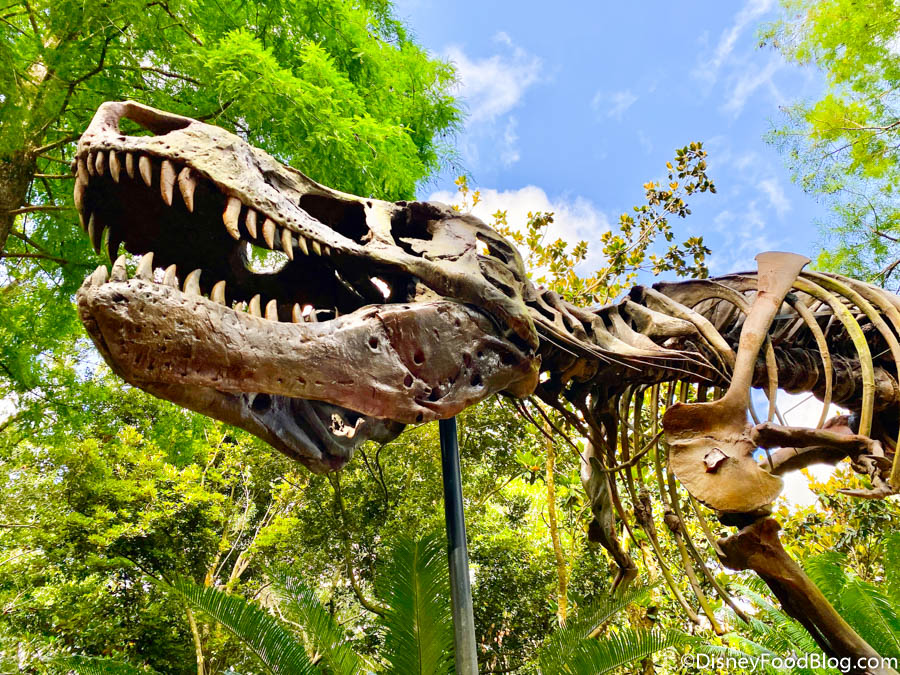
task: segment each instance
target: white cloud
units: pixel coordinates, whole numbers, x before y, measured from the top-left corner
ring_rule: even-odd
[[[755,257],[759,252],[776,249],[778,242],[772,239],[766,231],[766,222],[759,209],[757,200],[751,200],[744,209],[738,212],[727,209],[722,211],[715,217],[713,226],[720,239],[716,244],[710,257],[709,267],[713,275],[756,269]]]
[[[654,147],[652,141],[648,135],[642,130],[638,130],[637,134],[639,143],[642,148],[648,155],[652,154]]]
[[[589,200],[582,197],[571,199],[566,197],[550,198],[544,190],[534,184],[515,190],[500,191],[492,189],[480,189],[481,201],[473,210],[474,215],[489,223],[493,221],[493,214],[499,210],[506,210],[508,223],[514,228],[523,228],[527,221],[529,212],[554,212],[554,222],[550,225],[546,241],[552,241],[559,238],[573,245],[582,240],[589,242],[589,255],[579,268],[579,272],[587,273],[594,270],[600,263],[600,249],[599,238],[602,233],[610,229],[609,218]],[[442,190],[429,196],[427,200],[453,204],[462,202],[461,195]]]
[[[452,45],[445,50],[444,56],[456,65],[459,82],[457,93],[468,112],[464,132],[456,142],[462,157],[469,166],[478,167],[483,156],[489,163],[498,160],[506,168],[521,159],[518,146],[517,120],[511,113],[522,101],[529,89],[542,80],[542,61],[515,44],[508,34],[500,32],[495,35],[496,53],[485,57],[470,57],[460,45]]]
[[[503,146],[500,154],[502,162],[506,166],[510,166],[519,160],[520,156],[517,145],[518,135],[516,131],[517,125],[517,118],[511,115],[508,119],[503,135]]]
[[[710,86],[714,84],[724,63],[729,59],[740,37],[747,27],[772,8],[775,0],[748,0],[735,16],[733,23],[723,31],[715,48],[711,54],[704,54],[693,72],[694,76]]]
[[[529,88],[540,80],[542,65],[541,59],[527,52],[515,44],[506,33],[500,32],[495,37],[495,42],[505,47],[504,51],[485,58],[470,58],[459,45],[451,45],[444,55],[453,62],[456,67],[460,82],[458,94],[465,102],[469,110],[468,124],[493,122],[517,106]]]
[[[760,88],[765,87],[776,101],[782,98],[774,82],[774,75],[785,66],[784,61],[779,57],[772,57],[764,67],[760,68],[754,64],[748,64],[729,81],[729,92],[726,100],[722,107],[723,111],[730,113],[735,117],[739,115],[747,101]]]
[[[608,95],[602,91],[598,91],[594,96],[591,103],[592,108],[596,111],[600,112],[605,109],[606,111],[606,116],[620,121],[627,110],[640,98],[630,90],[621,90]]]
[[[776,178],[770,177],[759,181],[757,185],[766,195],[771,206],[777,213],[779,218],[783,218],[786,213],[791,210],[792,206],[790,201],[787,197],[781,184]]]

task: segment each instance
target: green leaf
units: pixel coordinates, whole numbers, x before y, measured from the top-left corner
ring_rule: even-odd
[[[366,672],[368,666],[353,650],[348,642],[346,632],[325,609],[318,600],[314,591],[301,580],[282,571],[273,571],[272,575],[274,579],[277,592],[281,600],[282,611],[292,620],[301,626],[308,640],[330,672],[336,675],[356,675]]]
[[[268,671],[274,675],[311,675],[322,672],[313,665],[300,642],[273,617],[258,606],[240,597],[229,595],[216,588],[199,586],[185,579],[177,578],[171,586],[184,600],[219,623],[255,654]]]
[[[389,665],[388,672],[400,675],[435,675],[452,672],[454,660],[453,639],[449,581],[444,533],[436,532],[417,540],[402,537],[396,544],[393,556],[381,570],[379,580],[380,596],[389,606],[384,618],[385,636],[383,655]]]

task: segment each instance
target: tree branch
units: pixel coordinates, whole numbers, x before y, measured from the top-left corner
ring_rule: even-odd
[[[71,261],[62,258],[42,253],[12,253],[4,252],[0,254],[0,259],[10,258],[31,259],[42,259],[49,260],[61,265],[66,265],[71,263]]]
[[[8,211],[8,215],[18,215],[27,213],[38,212],[60,211],[71,210],[75,210],[75,207],[70,205],[26,205],[26,206]]]
[[[353,568],[350,542],[345,507],[340,486],[339,474],[330,474],[328,478],[332,485],[335,495],[335,502],[339,509],[342,524],[341,533],[343,539],[345,563],[351,587],[361,605],[369,611],[383,617],[387,611],[387,607],[375,601],[367,599],[363,593]]]
[[[37,148],[33,152],[34,154],[39,155],[43,153],[54,149],[75,140],[80,136],[77,135],[68,135],[56,141]]]

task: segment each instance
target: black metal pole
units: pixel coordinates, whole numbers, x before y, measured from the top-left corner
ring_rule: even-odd
[[[456,417],[439,421],[446,528],[448,540],[448,554],[450,574],[452,610],[454,629],[456,675],[477,675],[477,659],[471,589],[469,574],[466,533],[463,506]]]

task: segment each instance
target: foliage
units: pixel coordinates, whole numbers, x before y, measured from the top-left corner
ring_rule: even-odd
[[[785,671],[771,665],[774,657],[782,657],[808,655],[822,655],[820,648],[801,625],[772,604],[768,590],[758,579],[752,579],[745,584],[737,585],[744,597],[751,601],[756,610],[748,625],[742,624],[743,632],[735,632],[726,637],[731,648],[722,652],[728,654],[739,653],[757,658],[768,657],[765,663],[765,671],[773,675]],[[836,675],[837,671],[832,669],[806,668],[796,666],[790,671],[799,675]]]
[[[272,573],[274,579],[279,611],[283,616],[301,628],[311,651],[319,656],[319,662],[331,672],[349,675],[361,675],[373,667],[354,652],[347,640],[346,632],[329,612],[320,603],[314,590],[298,578],[281,569]]]
[[[692,236],[680,244],[671,244],[676,237],[669,219],[672,215],[685,219],[691,212],[684,198],[703,192],[716,193],[714,182],[706,175],[706,153],[700,142],[692,142],[687,146],[676,150],[674,161],[666,163],[667,177],[665,183],[653,181],[644,184],[646,203],[633,207],[633,215],[624,212],[620,217],[617,231],[608,230],[600,234],[605,265],[586,278],[578,274],[575,268],[587,258],[588,242],[580,241],[570,247],[570,243],[558,238],[550,243],[545,241],[548,230],[553,221],[553,213],[529,212],[525,225],[509,224],[506,211],[501,210],[493,214],[493,226],[526,250],[526,264],[537,284],[548,286],[572,303],[583,306],[604,302],[616,297],[644,271],[656,275],[670,270],[679,275],[704,278],[709,275],[705,260],[710,251],[704,244],[702,237]],[[471,190],[464,175],[456,180],[462,199],[462,204],[454,207],[460,209],[474,208],[480,200],[480,192]],[[670,244],[663,254],[651,253],[651,247],[660,237]]]
[[[385,671],[393,673],[450,673],[453,667],[453,645],[449,601],[449,576],[441,547],[442,532],[416,539],[400,539],[382,572],[388,610],[384,618],[385,637],[382,658],[386,662]],[[670,647],[696,643],[690,636],[675,630],[648,630],[628,628],[597,637],[609,620],[628,605],[646,595],[646,588],[617,597],[607,597],[586,610],[570,624],[557,629],[538,653],[538,670],[544,675],[596,673],[606,673]],[[245,599],[229,596],[216,588],[204,588],[182,581],[175,581],[175,589],[194,605],[222,623],[254,651],[270,672],[320,672],[309,660],[299,640],[262,609]],[[350,650],[349,643],[339,641],[340,627],[303,583],[284,575],[275,577],[281,598],[288,597],[302,619],[298,624],[318,662],[337,675],[349,675],[360,672],[361,663]]]
[[[900,554],[900,536],[895,532],[886,537],[884,550],[885,558],[884,577],[875,583],[861,579],[847,572],[841,555],[836,552],[828,552],[807,559],[804,564],[807,572],[842,616],[878,653],[885,657],[900,658],[900,570],[890,564],[897,561]]]
[[[0,26],[0,371],[20,393],[43,381],[41,355],[71,342],[80,331],[70,302],[77,285],[100,262],[80,230],[72,202],[73,185],[70,168],[76,141],[102,101],[131,99],[228,128],[323,183],[353,193],[391,199],[413,198],[417,184],[453,157],[447,141],[460,122],[460,112],[449,92],[456,76],[451,65],[428,56],[409,36],[386,0],[299,0],[202,2],[195,0],[149,2],[134,0],[32,0],[8,3]]]
[[[309,675],[320,672],[311,662],[302,644],[272,616],[260,607],[237,596],[232,596],[214,587],[203,587],[182,579],[174,579],[172,587],[184,600],[202,611],[229,631],[242,643],[247,646],[271,674]]]
[[[383,569],[382,596],[388,607],[384,617],[386,632],[383,655],[389,666],[389,672],[406,674],[434,675],[451,672],[453,668],[453,630],[449,599],[450,588],[443,531],[417,540],[400,539]]]
[[[387,607],[383,620],[385,636],[380,661],[385,662],[384,672],[434,674],[451,672],[453,665],[453,641],[449,597],[449,578],[441,544],[442,532],[416,539],[400,538],[382,571],[382,586]],[[256,604],[213,587],[204,588],[183,580],[176,580],[172,586],[186,600],[224,626],[248,646],[271,673],[311,673],[324,672],[311,661],[303,644],[289,629]],[[337,675],[352,675],[372,668],[352,652],[340,626],[318,601],[313,592],[296,578],[282,573],[275,576],[279,598],[294,617],[318,663]]]
[[[900,186],[900,101],[896,92],[900,76],[900,51],[897,47],[897,36],[900,31],[900,9],[893,0],[782,0],[782,20],[763,28],[761,39],[775,46],[788,60],[818,68],[825,76],[826,90],[819,100],[792,103],[784,109],[785,124],[771,132],[768,139],[782,151],[797,183],[832,206],[834,217],[827,229],[831,243],[817,261],[823,267],[887,284],[900,263],[896,250],[900,227],[897,191]]]

